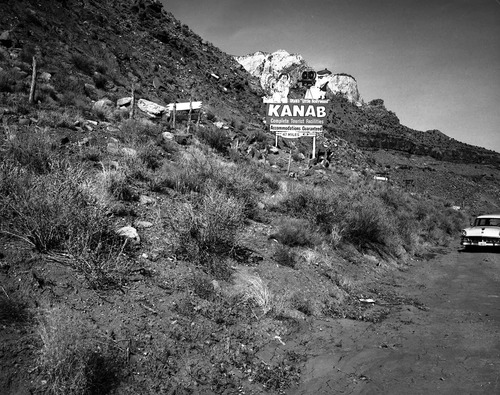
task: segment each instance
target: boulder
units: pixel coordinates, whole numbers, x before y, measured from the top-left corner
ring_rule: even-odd
[[[153,226],[153,223],[149,222],[150,221],[138,220],[140,221],[136,221],[135,224],[136,227],[142,229],[149,228]]]
[[[50,73],[46,72],[42,72],[39,77],[41,81],[48,83],[51,80],[52,76]]]
[[[175,138],[174,134],[170,132],[163,132],[162,135],[162,139],[165,141],[170,140],[174,140]]]
[[[116,234],[123,237],[134,244],[139,244],[141,240],[139,235],[137,231],[134,227],[130,226],[126,226],[116,230]]]
[[[155,202],[157,201],[153,198],[146,195],[141,195],[139,199],[140,204],[145,205],[149,205],[157,203]]]
[[[109,142],[107,145],[107,152],[111,154],[115,155],[120,153],[120,151],[118,143],[113,142]]]
[[[169,115],[169,109],[166,107],[150,101],[144,99],[140,99],[137,104],[138,108],[142,111],[153,117],[160,117],[164,115],[165,114]]]
[[[125,155],[126,156],[133,157],[137,157],[137,151],[134,149],[126,147],[122,147],[124,148],[121,148],[121,153]]]
[[[125,97],[117,100],[117,107],[127,107],[131,105],[132,101],[132,97]]]
[[[110,112],[114,109],[114,105],[112,101],[106,98],[104,98],[95,102],[93,106],[93,110],[95,111]]]

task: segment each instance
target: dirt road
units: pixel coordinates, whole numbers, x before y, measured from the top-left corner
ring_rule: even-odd
[[[311,327],[310,335],[297,342],[298,347],[302,347],[309,357],[302,371],[302,384],[289,394],[500,394],[500,253],[490,252],[465,252],[452,250],[429,261],[417,262],[395,280],[399,285],[397,292],[417,299],[425,304],[426,309],[420,309],[412,305],[402,305],[393,310],[385,322],[373,324],[347,320],[316,321]]]

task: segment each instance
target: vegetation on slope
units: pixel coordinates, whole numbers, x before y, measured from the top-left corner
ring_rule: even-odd
[[[0,274],[1,278],[0,317],[3,342],[1,387],[59,394],[119,393],[267,392],[281,393],[299,380],[302,356],[286,345],[309,319],[342,317],[377,322],[390,312],[384,307],[362,304],[359,299],[375,296],[383,302],[401,303],[401,297],[383,293],[376,285],[379,278],[432,248],[448,244],[464,218],[445,201],[374,182],[367,157],[337,139],[339,163],[334,167],[309,166],[299,146],[290,157],[284,149],[269,152],[273,139],[259,122],[260,100],[230,58],[202,40],[151,1],[99,3],[72,4],[72,11],[44,1],[21,4],[1,4],[1,21],[21,20],[12,33],[19,41],[3,48],[0,60],[0,115],[2,122],[0,177]],[[206,103],[198,119],[160,117],[151,119],[139,111],[134,117],[114,105],[135,83],[135,95],[164,103],[192,95]],[[28,104],[31,56],[38,56],[40,71],[35,104]],[[138,237],[125,236],[116,230],[132,226],[138,230]],[[94,107],[95,100],[107,97],[114,104],[108,108]],[[162,89],[155,87],[154,75],[165,84]],[[206,75],[207,70],[217,74],[219,79]],[[280,140],[280,147],[294,148]]]

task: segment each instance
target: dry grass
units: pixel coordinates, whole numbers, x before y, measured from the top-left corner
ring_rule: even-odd
[[[251,301],[261,308],[263,315],[265,315],[276,308],[275,303],[275,299],[274,297],[264,282],[259,276],[251,274],[245,271],[237,271],[234,276],[234,285],[237,292],[247,301]]]
[[[118,382],[121,363],[119,356],[106,339],[96,334],[93,328],[84,320],[75,314],[71,309],[62,307],[55,307],[44,310],[39,319],[38,332],[42,342],[39,360],[39,365],[47,382],[48,393],[65,395],[74,394],[87,394],[94,393],[105,394],[111,392]]]

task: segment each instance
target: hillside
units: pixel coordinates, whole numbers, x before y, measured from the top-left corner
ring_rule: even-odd
[[[386,108],[382,99],[373,100],[368,103],[364,103],[358,90],[356,79],[352,76],[344,73],[332,73],[326,80],[326,97],[332,101],[329,122],[326,128],[330,133],[352,142],[362,149],[387,149],[422,156],[429,156],[435,159],[454,162],[487,164],[498,168],[500,161],[500,154],[493,151],[459,142],[449,137],[437,130],[431,130],[424,132],[411,129],[401,124],[396,114]],[[291,94],[303,98],[303,93],[298,82],[302,71],[311,68],[301,56],[280,50],[270,54],[261,52],[235,58],[250,74],[260,79],[262,88],[268,92],[273,89],[271,82],[281,73],[288,73],[291,77],[293,89]]]
[[[0,386],[5,394],[222,394],[278,394],[293,390],[301,380],[301,369],[310,357],[308,342],[322,336],[323,323],[338,320],[363,321],[375,324],[402,309],[426,309],[418,299],[399,294],[395,278],[413,265],[457,243],[460,229],[476,211],[498,210],[499,174],[493,162],[470,164],[460,156],[452,159],[462,163],[435,159],[426,151],[408,153],[384,146],[375,151],[355,138],[364,135],[361,126],[370,123],[370,137],[398,119],[379,102],[359,106],[340,95],[333,95],[328,130],[318,141],[318,159],[310,159],[311,140],[275,140],[263,123],[265,89],[234,58],[202,39],[154,0],[5,1],[0,1],[0,175]],[[200,109],[174,111],[170,104],[202,101]],[[33,57],[37,63],[36,88],[30,103]],[[389,182],[374,181],[377,173],[389,173]],[[448,144],[454,144],[436,132],[430,132]],[[486,151],[470,147],[481,158]]]

